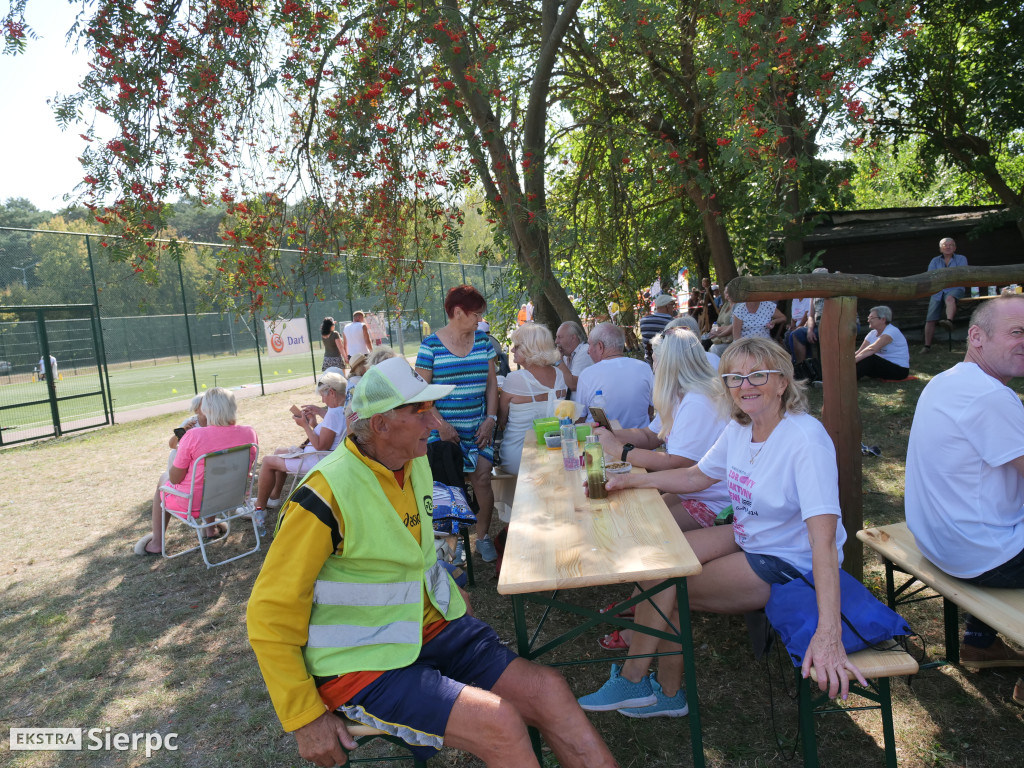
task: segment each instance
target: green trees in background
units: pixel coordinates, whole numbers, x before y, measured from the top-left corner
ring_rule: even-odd
[[[940,0],[924,3],[918,12],[915,37],[885,64],[871,83],[873,124],[864,136],[889,142],[912,158],[928,176],[947,168],[965,175],[975,187],[980,181],[989,191],[984,202],[997,202],[1006,205],[1024,236],[1024,159],[1021,155],[1024,130],[1024,7],[1021,3],[992,0]]]
[[[210,260],[208,281],[240,311],[267,309],[274,300],[296,300],[297,283],[316,296],[325,273],[339,270],[346,251],[376,259],[359,277],[383,288],[397,308],[425,260],[514,259],[517,277],[546,321],[576,317],[567,292],[583,298],[586,311],[599,310],[613,291],[625,305],[644,286],[686,264],[695,277],[798,268],[801,239],[817,210],[920,202],[980,202],[973,179],[984,179],[994,198],[1019,211],[1021,204],[1021,8],[984,0],[916,6],[908,0],[819,3],[700,0],[682,5],[661,0],[463,4],[456,0],[352,0],[348,4],[295,0],[258,8],[233,0],[127,2],[97,0],[80,30],[95,65],[79,93],[61,102],[57,114],[69,124],[96,108],[121,126],[115,137],[86,130],[87,203],[104,229],[125,239],[109,242],[111,255],[151,279],[159,275],[157,232],[226,242]],[[827,159],[821,152],[845,139],[849,160]],[[277,252],[285,244],[301,250],[293,259]]]

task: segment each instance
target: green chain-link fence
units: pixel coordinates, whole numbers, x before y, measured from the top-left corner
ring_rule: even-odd
[[[406,295],[386,300],[381,284],[382,262],[344,253],[337,270],[319,275],[314,286],[301,276],[283,287],[299,299],[274,310],[284,316],[307,319],[314,354],[268,358],[262,322],[272,319],[239,312],[214,275],[214,255],[222,246],[200,243],[183,243],[180,259],[162,257],[151,280],[144,280],[129,265],[110,261],[101,245],[107,238],[97,234],[0,228],[0,406],[5,406],[4,385],[31,383],[38,376],[39,346],[18,315],[4,308],[39,306],[93,305],[100,324],[100,351],[113,412],[184,399],[210,386],[262,386],[291,379],[312,379],[319,372],[322,349],[318,329],[324,316],[335,317],[340,328],[357,309],[370,313],[370,329],[405,355],[414,356],[424,332],[445,325],[443,298],[448,289],[463,282],[476,286],[489,301],[504,300],[503,267],[427,261],[411,278]],[[80,373],[95,376],[96,363],[88,341],[69,323],[66,331],[55,327],[49,345],[64,381]],[[298,261],[299,252],[282,248],[279,259]],[[412,261],[398,265],[411,274]]]

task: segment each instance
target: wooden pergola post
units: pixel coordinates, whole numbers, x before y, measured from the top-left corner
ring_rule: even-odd
[[[857,322],[857,299],[851,295],[825,299],[818,336],[821,356],[823,395],[822,421],[835,446],[839,471],[839,494],[844,526],[848,534],[844,552],[844,568],[861,581],[863,576],[862,545],[853,533],[863,528],[862,482],[862,424],[858,404],[856,366],[855,362]]]
[[[945,288],[956,286],[982,286],[1024,283],[1024,263],[994,267],[960,267],[933,271],[900,278],[892,278],[844,273],[739,277],[728,283],[728,292],[734,302],[753,301],[778,301],[796,298],[825,298],[821,325],[818,329],[823,381],[822,421],[835,446],[839,471],[839,494],[847,540],[844,552],[844,569],[861,580],[863,573],[863,548],[855,533],[863,527],[861,437],[862,433],[854,355],[856,350],[856,305],[858,297],[884,302],[893,300],[902,301],[929,296]]]

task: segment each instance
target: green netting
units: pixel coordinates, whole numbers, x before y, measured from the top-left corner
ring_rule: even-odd
[[[110,396],[115,412],[142,405],[184,399],[208,386],[243,386],[317,375],[323,354],[318,331],[323,317],[332,316],[342,327],[357,309],[369,313],[369,324],[377,340],[390,344],[404,356],[414,356],[424,335],[446,324],[443,302],[447,290],[466,281],[479,289],[489,301],[498,296],[503,267],[426,262],[421,273],[406,273],[408,290],[400,296],[385,298],[380,261],[343,254],[330,260],[338,268],[312,277],[294,276],[294,284],[283,286],[297,299],[274,310],[285,317],[307,318],[314,354],[268,359],[262,318],[238,313],[229,298],[220,293],[209,267],[218,245],[186,243],[180,261],[166,255],[159,261],[154,282],[143,282],[130,265],[114,263],[104,256],[102,235],[0,228],[0,283],[0,306],[88,304],[98,308],[100,362],[83,341],[92,332],[73,321],[54,321],[50,345],[62,368],[69,376],[104,365],[109,371]],[[0,315],[0,387],[13,376],[30,377],[40,358],[39,341],[29,331],[10,333]],[[299,251],[281,249],[280,258],[285,267],[298,261]],[[407,271],[413,262],[403,262],[398,268]]]

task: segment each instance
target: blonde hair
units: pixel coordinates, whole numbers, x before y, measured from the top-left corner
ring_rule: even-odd
[[[753,337],[747,337],[732,342],[722,356],[719,366],[719,374],[733,373],[739,368],[740,361],[744,359],[753,361],[755,368],[778,370],[787,382],[787,386],[781,396],[781,413],[806,413],[808,409],[805,382],[795,380],[792,361],[788,351],[772,340]],[[731,417],[739,423],[745,425],[751,422],[751,418],[737,406],[721,378],[719,378],[719,395],[728,406]]]
[[[229,426],[235,423],[237,406],[233,393],[221,387],[214,387],[209,389],[203,394],[202,409],[207,418],[207,426]]]
[[[661,429],[658,436],[664,441],[671,431],[677,406],[691,392],[705,395],[713,402],[718,403],[719,385],[699,338],[688,329],[678,327],[667,330],[652,340],[653,356],[655,365],[652,401],[661,420]]]
[[[382,344],[375,347],[368,354],[366,359],[367,369],[376,365],[388,359],[395,358],[397,354],[394,349],[387,345]]]
[[[334,391],[339,398],[344,401],[347,387],[347,383],[344,377],[338,373],[330,372],[324,372],[320,377],[317,383],[316,390],[319,395],[323,395],[328,390]]]
[[[512,344],[520,349],[525,365],[538,365],[547,366],[556,365],[561,357],[555,346],[551,332],[546,326],[530,322],[518,327],[511,336]]]

